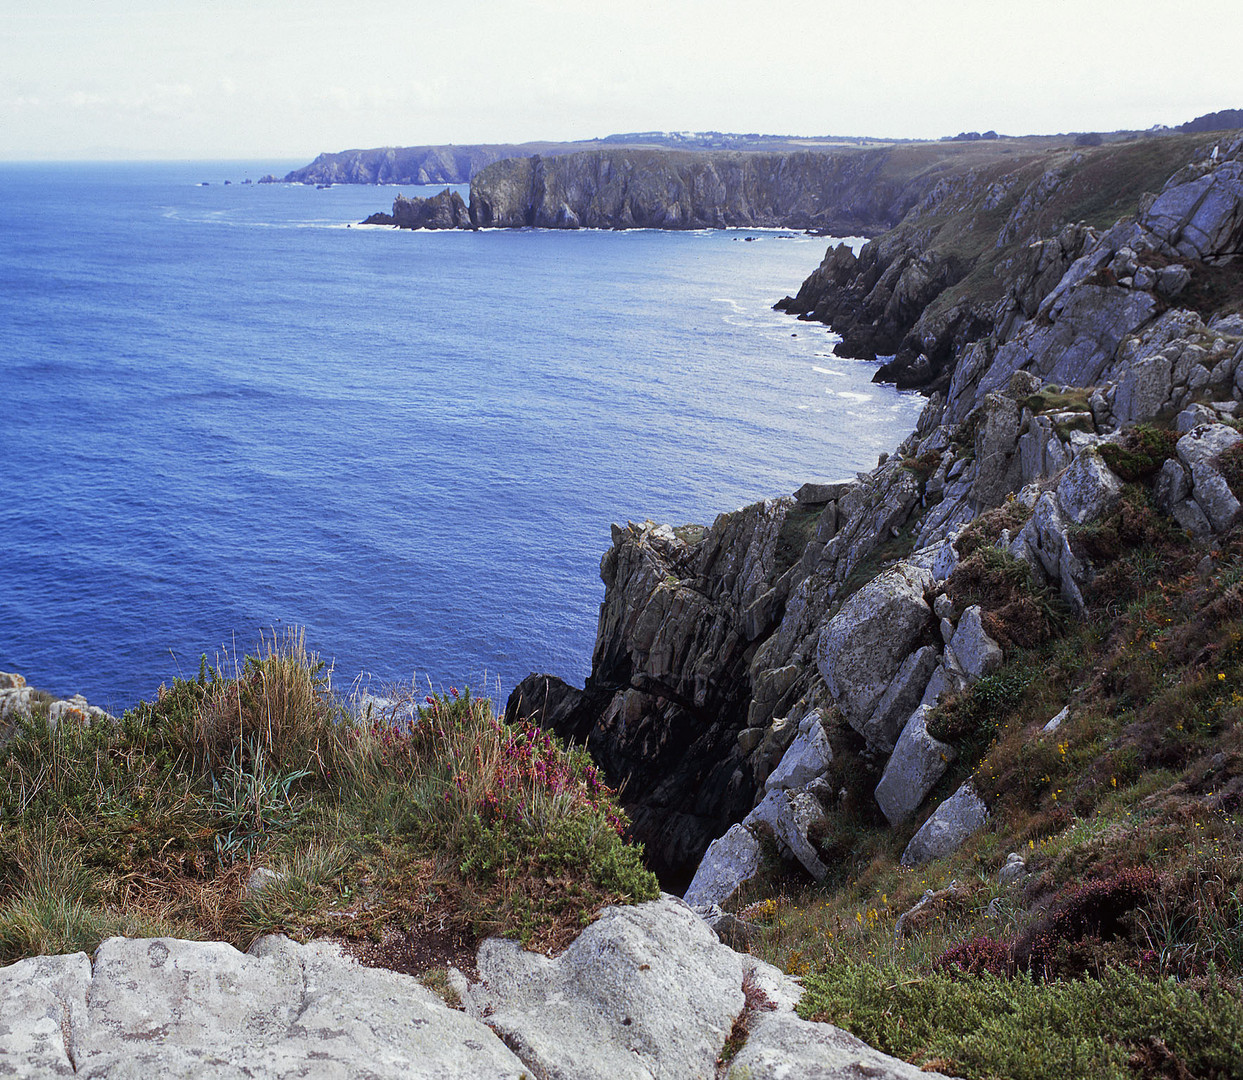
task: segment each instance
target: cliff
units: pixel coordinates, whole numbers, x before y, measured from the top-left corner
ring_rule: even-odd
[[[535,157],[498,162],[479,173],[471,184],[471,220],[479,227],[606,228],[688,229],[738,227],[783,227],[821,230],[839,235],[870,235],[890,227],[945,177],[970,168],[976,162],[1001,155],[999,150],[923,144],[874,149],[784,153],[692,152],[635,149],[590,151],[554,158]]]
[[[1097,586],[1117,548],[1119,501],[1126,483],[1145,475],[1152,507],[1190,546],[1170,548],[1172,567],[1235,541],[1242,487],[1226,482],[1218,456],[1240,439],[1233,425],[1243,382],[1243,138],[1222,143],[1163,142],[1160,152],[1186,161],[1157,194],[1140,197],[1131,174],[1096,199],[1138,201],[1139,215],[1103,232],[1079,222],[1039,238],[1032,231],[1061,224],[1057,208],[1040,209],[1034,194],[1082,179],[1092,159],[1057,158],[1061,173],[1024,161],[1013,174],[985,173],[944,185],[854,263],[838,249],[825,260],[830,274],[845,263],[860,278],[887,253],[903,263],[908,284],[918,265],[944,265],[943,250],[922,251],[972,227],[981,187],[992,196],[988,235],[1019,245],[981,276],[963,275],[960,305],[977,313],[978,333],[946,344],[947,360],[916,432],[880,467],[846,483],[805,485],[797,493],[722,515],[708,528],[635,524],[616,528],[600,569],[606,589],[590,678],[581,692],[550,676],[531,676],[510,697],[509,716],[530,716],[587,745],[625,795],[636,833],[667,882],[686,883],[710,839],[766,826],[791,858],[819,878],[833,865],[831,836],[844,820],[878,820],[913,843],[912,831],[960,749],[928,731],[930,712],[996,670],[1006,652],[1048,639],[1053,607],[1074,621],[1110,600]],[[1135,465],[1136,424],[1169,426],[1159,485]],[[979,588],[994,572],[971,560],[981,536],[1024,588]],[[1089,528],[1114,530],[1113,549],[1081,540]],[[976,815],[970,771],[957,770],[964,804]],[[891,298],[879,308],[881,321],[900,306]],[[860,328],[889,333],[860,315]]]
[[[516,144],[432,145],[359,149],[322,153],[308,165],[287,173],[282,181],[292,183],[411,184],[468,183],[482,167],[503,159],[536,156],[550,157],[594,149],[625,147],[704,151],[720,150],[784,152],[854,148],[871,145],[892,145],[892,141],[861,138],[803,137],[711,132],[652,132],[609,135],[600,139],[568,142],[538,141]]]
[[[790,227],[843,235],[875,235],[897,224],[924,200],[989,168],[1000,174],[1042,154],[1067,140],[1027,138],[976,142],[909,143],[867,147],[847,146],[774,152],[605,146],[553,156],[538,153],[496,161],[479,171],[471,181],[469,228],[661,228]],[[417,222],[421,215],[395,207],[389,218]]]
[[[541,153],[567,152],[572,145],[538,142],[522,144],[436,145],[355,149],[321,154],[308,165],[287,173],[282,180],[288,183],[320,184],[333,183],[366,184],[468,184],[473,175],[487,165],[505,158]]]
[[[925,189],[894,229],[866,245],[856,257],[845,245],[831,250],[794,297],[786,297],[775,306],[805,319],[826,322],[844,338],[836,351],[847,357],[885,360],[875,379],[930,392],[947,388],[955,359],[966,345],[995,331],[999,320],[1027,319],[1034,313],[1017,295],[998,307],[1007,288],[1036,295],[1056,281],[1078,255],[1087,229],[1106,229],[1122,216],[1136,213],[1141,195],[1160,187],[1170,175],[1204,151],[1203,138],[1185,135],[1142,138],[1098,147],[1066,147],[977,164]]]

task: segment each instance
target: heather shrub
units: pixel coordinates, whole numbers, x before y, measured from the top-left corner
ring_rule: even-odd
[[[234,675],[202,665],[197,679],[176,681],[111,725],[69,715],[52,730],[44,720],[29,720],[0,751],[0,963],[63,946],[90,950],[103,937],[147,927],[178,936],[222,938],[244,949],[260,933],[281,931],[302,939],[324,934],[374,942],[428,928],[468,936],[499,931],[549,945],[563,941],[607,903],[649,899],[659,894],[655,878],[642,865],[641,850],[625,841],[626,820],[613,793],[582,750],[568,750],[538,727],[503,725],[487,700],[454,690],[446,695],[399,692],[389,708],[362,718],[334,696],[324,666],[305,649],[301,633],[291,632],[234,665]],[[263,890],[250,894],[242,885],[257,865],[276,872]]]
[[[1179,433],[1146,425],[1138,425],[1125,431],[1121,440],[1115,443],[1104,443],[1099,448],[1101,456],[1110,469],[1126,482],[1146,481],[1160,469],[1164,461],[1174,456]]]
[[[1160,882],[1158,875],[1148,867],[1130,867],[1104,879],[1091,880],[1070,886],[1058,897],[1047,914],[1017,940],[1013,948],[1013,959],[1016,966],[1033,974],[1078,974],[1082,972],[1058,970],[1062,946],[1088,940],[1106,942],[1131,933],[1131,927],[1126,918],[1138,905],[1156,892]]]
[[[1066,621],[1064,605],[1051,590],[1035,582],[1030,565],[1014,556],[1006,549],[990,546],[980,546],[957,566],[947,582],[946,591],[960,609],[975,605],[982,606],[984,629],[1003,646],[1032,647],[1052,636]]]

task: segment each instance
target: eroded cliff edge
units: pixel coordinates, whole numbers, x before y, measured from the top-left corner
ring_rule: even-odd
[[[535,716],[562,735],[584,741],[623,791],[654,867],[673,883],[686,881],[708,843],[761,811],[788,851],[814,875],[824,869],[814,845],[800,852],[842,799],[872,798],[895,828],[917,820],[956,751],[926,732],[927,708],[993,669],[1007,644],[996,617],[948,583],[968,552],[957,546],[965,527],[998,508],[1017,505],[1013,524],[991,537],[1075,613],[1102,564],[1075,539],[1077,530],[1116,509],[1123,485],[1101,448],[1123,445],[1136,424],[1159,419],[1180,435],[1152,497],[1191,537],[1210,540],[1235,527],[1243,511],[1218,471],[1217,456],[1241,438],[1230,423],[1243,399],[1243,138],[1180,147],[1188,159],[1155,194],[1137,198],[1139,213],[1104,232],[1079,221],[1035,240],[1026,233],[1016,256],[989,267],[989,281],[962,299],[981,312],[981,332],[950,346],[945,374],[913,433],[887,462],[849,482],[806,485],[795,494],[721,515],[709,529],[640,523],[617,528],[600,570],[606,587],[590,678],[581,692],[550,676],[531,676],[514,692],[508,713]],[[793,746],[816,743],[820,731],[819,770],[770,783]],[[820,783],[835,756],[868,775],[848,784]],[[918,260],[919,235],[908,233],[904,251]]]
[[[817,230],[836,235],[875,235],[896,225],[910,210],[946,182],[986,166],[1041,157],[1046,151],[1049,139],[1017,139],[975,143],[912,143],[869,148],[767,152],[703,150],[685,151],[645,147],[605,147],[559,155],[533,154],[500,159],[478,171],[470,182],[469,223],[431,214],[419,205],[423,200],[398,197],[391,215],[375,215],[372,221],[412,228],[641,228],[686,229],[742,227],[779,227]]]

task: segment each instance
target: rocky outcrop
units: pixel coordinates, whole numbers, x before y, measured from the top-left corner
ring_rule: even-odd
[[[427,198],[410,198],[399,194],[394,201],[391,214],[375,213],[361,223],[371,225],[390,225],[407,229],[446,229],[467,228],[470,224],[469,212],[466,204],[458,193],[446,187],[442,192]]]
[[[454,970],[449,977],[465,1008],[453,1010],[411,976],[360,966],[329,941],[298,945],[280,936],[263,937],[244,955],[223,942],[109,938],[94,953],[28,959],[0,969],[0,1074],[19,1077],[262,1076],[410,1078],[417,1080],[496,1078],[707,1080],[717,1075],[718,1060],[744,1008],[757,1011],[742,1051],[753,1064],[731,1076],[776,1076],[905,1078],[930,1075],[876,1051],[831,1025],[805,1022],[794,1013],[800,987],[775,969],[727,947],[681,901],[665,897],[640,906],[608,908],[556,959],[525,951],[515,942],[491,938],[479,947],[475,983]]]
[[[0,672],[0,748],[6,743],[24,720],[35,719],[46,722],[53,731],[59,722],[67,716],[75,716],[90,723],[115,723],[115,718],[99,707],[90,705],[82,695],[75,695],[67,699],[58,699],[27,685],[25,678],[21,674]]]
[[[945,390],[966,346],[997,332],[1004,338],[1040,313],[1041,302],[1094,243],[1099,234],[1078,220],[1107,198],[1114,207],[1138,210],[1161,251],[1192,261],[1238,249],[1238,163],[1213,163],[1212,177],[1202,173],[1209,146],[1187,135],[1176,139],[1073,149],[995,163],[948,178],[926,193],[895,229],[865,246],[857,255],[843,245],[831,250],[796,294],[776,306],[801,317],[827,322],[842,336],[841,355],[886,360],[876,378],[903,386]],[[1079,297],[1104,332],[1114,329],[1114,344],[1160,310],[1162,300],[1186,285],[1168,266],[1155,265],[1139,278],[1113,267],[1103,289],[1125,278],[1127,295]],[[1093,337],[1082,343],[1068,331],[1062,348],[1092,348]],[[1166,184],[1156,200],[1144,194]],[[1147,291],[1151,303],[1130,290]],[[1071,381],[1049,371],[1050,380]]]
[[[357,966],[331,944],[296,945],[283,937],[265,937],[246,955],[221,942],[109,938],[95,953],[28,959],[0,970],[0,1071],[19,1076],[79,1075],[97,1077],[176,1076],[309,1076],[326,1078],[356,1074],[361,1062],[373,1077],[468,1078],[491,1076],[516,1080],[530,1074],[526,1065],[485,1025],[450,1008],[410,976]]]

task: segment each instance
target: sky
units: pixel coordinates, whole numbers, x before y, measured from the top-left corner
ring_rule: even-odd
[[[321,151],[370,146],[584,139],[623,131],[680,130],[935,138],[967,130],[1028,134],[1174,125],[1206,112],[1243,106],[1243,70],[1234,58],[1243,36],[1241,0],[818,0],[613,0],[437,0],[0,0],[0,160],[152,159],[310,159]]]

